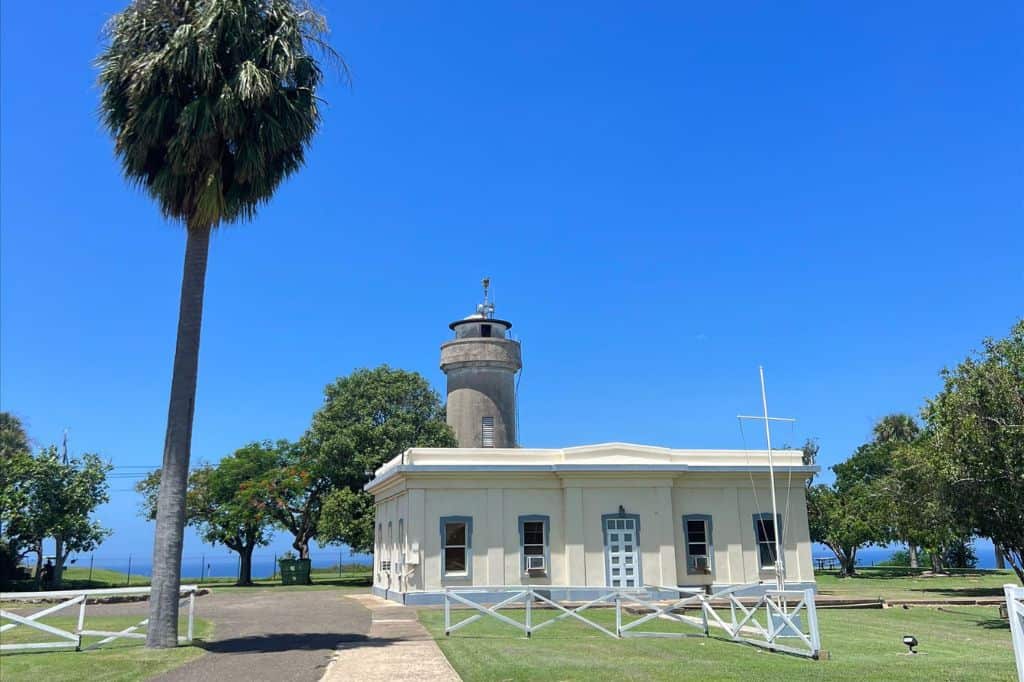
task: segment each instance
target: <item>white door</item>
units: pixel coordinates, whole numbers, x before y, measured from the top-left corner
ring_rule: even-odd
[[[636,520],[631,518],[606,518],[605,523],[605,532],[607,564],[608,569],[607,584],[612,587],[639,587],[639,559],[638,534],[636,526]]]

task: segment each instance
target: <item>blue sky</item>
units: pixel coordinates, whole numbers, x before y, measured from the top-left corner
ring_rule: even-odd
[[[778,441],[820,438],[824,466],[840,461],[867,437],[873,420],[891,411],[915,411],[940,385],[938,370],[958,361],[987,335],[1003,335],[1024,311],[1024,210],[1022,196],[1024,10],[1019,3],[899,3],[899,7],[825,3],[737,3],[323,3],[336,45],[352,67],[353,83],[328,78],[324,124],[304,167],[252,223],[222,228],[212,244],[193,446],[193,460],[213,461],[250,440],[300,436],[329,381],[356,368],[384,363],[421,372],[443,392],[437,353],[450,321],[472,311],[482,275],[492,276],[499,314],[513,321],[525,351],[520,410],[523,445],[558,446],[616,440],[680,447],[743,447],[734,415],[759,410],[758,364],[766,366],[771,411],[801,420]],[[165,423],[184,239],[182,229],[163,221],[150,200],[125,184],[96,116],[95,57],[104,20],[124,4],[119,2],[3,3],[0,159],[0,407],[21,416],[39,445],[57,442],[69,426],[72,452],[98,451],[120,466],[159,464]],[[130,482],[118,480],[101,516],[115,531],[100,553],[149,556],[151,527],[138,518]],[[185,555],[203,551],[193,536]]]

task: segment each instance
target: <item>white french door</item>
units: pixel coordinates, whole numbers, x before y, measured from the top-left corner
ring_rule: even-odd
[[[608,569],[607,578],[607,585],[611,587],[639,587],[639,565],[640,557],[638,543],[638,532],[636,519],[630,518],[605,518],[605,551],[607,560],[606,565]]]

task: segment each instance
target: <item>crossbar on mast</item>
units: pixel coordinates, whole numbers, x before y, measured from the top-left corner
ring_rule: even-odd
[[[737,419],[765,420],[765,416],[759,416],[737,415]],[[769,417],[767,418],[769,421],[792,422],[798,421],[794,418],[787,418]]]

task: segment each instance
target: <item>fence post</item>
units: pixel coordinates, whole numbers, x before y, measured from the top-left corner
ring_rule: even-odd
[[[622,603],[620,594],[616,593],[615,603],[616,625],[616,637],[621,638],[622,616]]]
[[[1024,604],[1021,603],[1020,598],[1024,597],[1024,589],[1007,583],[1004,587],[1004,593],[1006,598],[1008,615],[1010,622],[1011,637],[1015,657],[1019,681],[1024,682]]]
[[[190,593],[188,613],[187,636],[188,641],[192,643],[194,632],[194,611],[196,591],[191,589]]]
[[[84,628],[85,611],[87,600],[87,595],[83,595],[83,598],[80,604],[77,625],[77,632],[80,633]],[[81,636],[79,633],[79,648],[81,645]]]
[[[526,634],[527,638],[532,638],[532,606],[534,593],[532,587],[527,590],[526,596],[525,613],[526,621],[525,619]]]
[[[131,575],[132,561],[132,556],[133,555],[129,554],[128,561],[127,586],[130,586]]]
[[[446,637],[450,636],[450,602],[448,592],[445,588],[444,599],[445,630],[445,635]]]
[[[807,619],[813,655],[816,659],[821,648],[815,600],[815,592],[812,588],[804,591],[804,602],[807,612]]]

